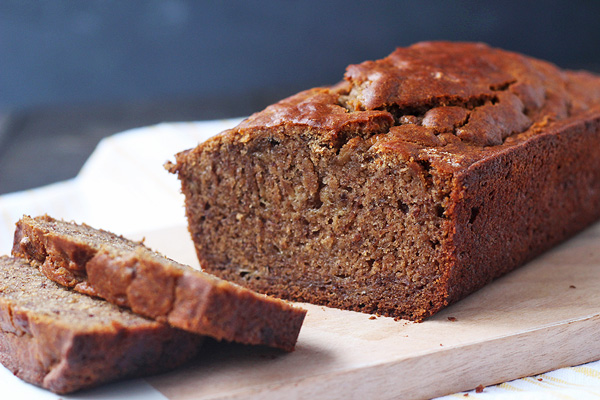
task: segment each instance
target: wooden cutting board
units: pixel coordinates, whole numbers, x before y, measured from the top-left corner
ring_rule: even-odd
[[[301,304],[309,310],[295,351],[288,354],[269,349],[209,341],[196,363],[171,373],[147,379],[149,383],[171,400],[196,399],[247,398],[266,399],[317,398],[342,399],[359,398],[398,399],[429,398],[498,383],[555,369],[600,359],[600,342],[597,338],[600,326],[600,225],[596,224],[576,237],[422,323],[415,323],[380,317],[372,320],[370,315]],[[198,266],[185,226],[137,235],[146,237],[146,244],[181,262]]]

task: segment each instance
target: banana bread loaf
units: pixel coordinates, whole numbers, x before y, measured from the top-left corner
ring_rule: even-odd
[[[131,241],[115,234],[88,226],[54,219],[46,215],[34,218],[25,216],[18,222],[14,240],[13,255],[27,258],[40,267],[41,271],[52,280],[80,292],[100,297],[120,306],[131,308],[134,312],[191,332],[210,336],[219,340],[226,340],[247,344],[266,345],[290,351],[294,348],[306,311],[290,305],[284,301],[253,292],[235,284],[224,281],[208,274],[178,263],[150,250],[141,243]]]
[[[238,126],[176,156],[176,162],[165,165],[181,179],[189,227],[201,265],[206,271],[256,290],[289,299],[419,321],[477,289],[579,231],[600,216],[600,78],[589,73],[564,71],[549,63],[476,43],[429,42],[398,49],[384,59],[348,66],[344,81],[332,87],[317,88],[299,93],[249,117]]]
[[[189,333],[142,317],[104,301],[71,291],[50,281],[23,259],[1,256],[0,261],[0,362],[19,378],[57,393],[64,394],[116,379],[155,373],[173,368],[189,360],[196,355],[203,340],[202,336]]]

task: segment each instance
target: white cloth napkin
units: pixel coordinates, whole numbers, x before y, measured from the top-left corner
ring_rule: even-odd
[[[238,123],[238,119],[193,123],[173,123],[135,129],[109,137],[101,141],[76,178],[44,187],[0,196],[0,254],[10,253],[15,222],[24,214],[35,216],[46,213],[54,217],[82,222],[126,235],[132,232],[154,230],[177,225],[185,225],[183,206],[184,202],[176,176],[167,172],[162,165],[172,159],[177,152],[194,147],[211,136]]]

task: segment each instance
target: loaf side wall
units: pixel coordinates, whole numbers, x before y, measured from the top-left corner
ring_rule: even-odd
[[[600,118],[597,114],[579,122],[564,123],[470,166],[457,180],[456,189],[451,197],[453,206],[448,212],[454,221],[455,231],[452,241],[453,252],[456,262],[448,278],[449,301],[453,302],[528,261],[575,234],[600,218]]]

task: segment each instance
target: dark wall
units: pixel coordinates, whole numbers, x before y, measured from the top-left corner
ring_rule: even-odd
[[[0,1],[0,110],[47,104],[69,104],[85,102],[191,97],[197,98],[255,96],[266,102],[312,86],[333,83],[340,79],[347,64],[385,56],[397,46],[408,45],[416,41],[439,39],[480,41],[550,60],[564,67],[600,70],[600,2],[596,1],[344,1],[200,1],[171,0],[161,1],[57,1]]]

